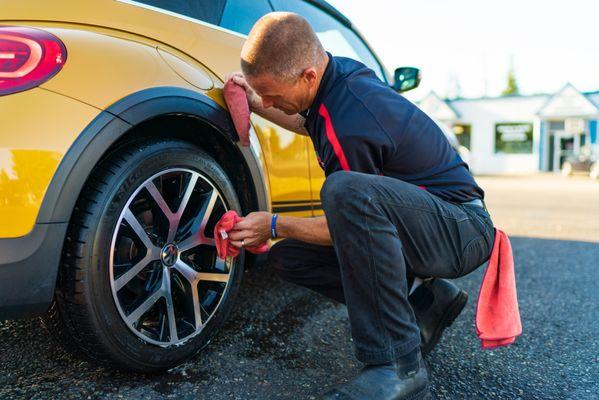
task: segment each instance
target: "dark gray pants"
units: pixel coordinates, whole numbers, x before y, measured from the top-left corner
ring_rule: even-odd
[[[408,300],[407,276],[453,278],[466,275],[488,260],[494,241],[493,224],[489,215],[482,207],[446,202],[414,185],[394,178],[355,172],[339,171],[328,176],[321,190],[321,199],[334,246],[319,246],[292,239],[285,239],[273,245],[268,256],[268,263],[286,280],[309,288],[347,305],[357,359],[368,364],[391,362],[419,346],[420,336],[413,312]]]

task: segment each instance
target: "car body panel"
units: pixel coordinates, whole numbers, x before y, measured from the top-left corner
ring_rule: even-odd
[[[79,134],[100,111],[86,104],[41,88],[37,88],[0,98],[0,119],[2,123],[0,134],[0,238],[24,236],[33,228],[45,193],[52,177],[62,158]]]

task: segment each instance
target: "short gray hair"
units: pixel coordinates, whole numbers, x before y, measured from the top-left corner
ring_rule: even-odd
[[[241,54],[241,67],[244,74],[254,76],[269,74],[290,81],[298,77],[304,69],[319,64],[324,53],[324,49],[316,34],[308,22],[298,14],[286,12],[272,12],[264,16],[257,21],[250,32],[248,39],[244,45]]]

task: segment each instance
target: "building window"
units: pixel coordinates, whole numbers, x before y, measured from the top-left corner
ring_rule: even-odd
[[[533,123],[499,123],[495,125],[495,153],[520,154],[530,154],[533,150]]]
[[[456,136],[460,145],[463,146],[469,150],[471,149],[471,125],[467,124],[454,124],[452,129]]]

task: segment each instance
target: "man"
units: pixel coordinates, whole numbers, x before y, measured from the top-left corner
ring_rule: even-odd
[[[426,280],[409,295],[409,282],[414,278],[455,278],[469,273],[488,259],[494,240],[493,224],[482,202],[483,192],[437,125],[420,110],[377,78],[374,72],[355,60],[331,56],[325,51],[307,21],[293,13],[271,13],[260,19],[252,29],[241,53],[242,74],[233,74],[232,79],[245,88],[251,110],[285,128],[310,136],[325,172],[326,180],[320,192],[325,216],[313,218],[274,217],[268,212],[252,212],[229,234],[233,244],[238,247],[260,244],[273,236],[286,238],[271,247],[268,261],[283,278],[314,290],[347,305],[356,357],[365,364],[356,377],[326,393],[325,399],[419,399],[429,397],[428,373],[419,350],[430,351],[447,325],[460,313],[466,301],[466,294],[444,279]]]

